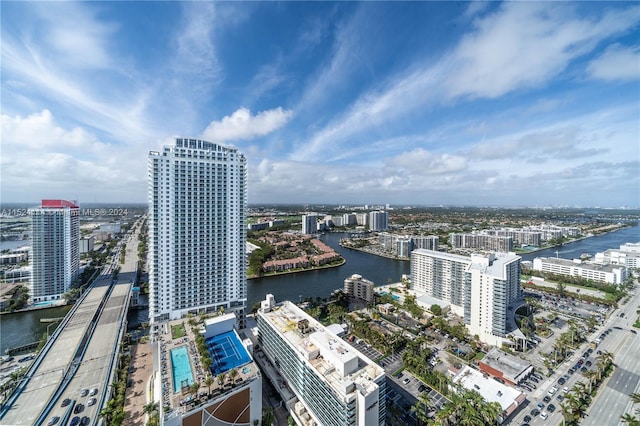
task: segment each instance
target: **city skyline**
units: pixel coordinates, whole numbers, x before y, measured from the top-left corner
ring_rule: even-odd
[[[300,204],[519,205],[640,206],[639,45],[640,8],[633,2],[566,2],[276,3],[88,2],[40,3],[8,2],[2,6],[2,201],[24,202],[52,196],[84,202],[145,202],[147,153],[180,137],[197,138],[237,148],[247,156],[249,204],[275,203]]]

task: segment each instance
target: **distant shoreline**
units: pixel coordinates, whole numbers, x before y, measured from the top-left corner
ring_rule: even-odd
[[[291,270],[275,272],[271,272],[263,275],[254,276],[256,275],[247,276],[247,280],[251,280],[255,279],[277,277],[283,275],[287,275],[292,274],[309,272],[317,270],[328,269],[341,266],[346,263],[346,259],[342,258],[341,262],[336,264],[323,265],[310,268]]]
[[[516,255],[525,255],[559,247],[590,238],[614,232],[633,226],[634,225],[624,224],[621,226],[617,227],[595,234],[588,235],[569,240],[555,245],[542,247],[531,250],[523,251],[515,251],[514,249]],[[410,257],[399,257],[384,253],[378,253],[362,247],[352,247],[346,246],[340,243],[340,246],[346,249],[354,250],[373,255],[390,259],[401,261],[410,261]]]
[[[398,257],[390,254],[382,253],[378,253],[371,251],[365,249],[361,247],[358,248],[354,247],[350,247],[340,244],[340,246],[346,249],[354,250],[373,255],[380,257],[386,258],[399,261],[410,261],[410,257]]]

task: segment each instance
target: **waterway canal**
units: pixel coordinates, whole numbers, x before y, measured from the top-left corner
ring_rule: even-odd
[[[340,252],[346,260],[345,264],[339,267],[272,277],[249,280],[247,284],[248,290],[248,308],[263,299],[268,292],[274,294],[276,301],[287,300],[298,301],[307,297],[328,297],[332,290],[343,287],[344,279],[355,273],[373,281],[377,285],[383,285],[390,281],[398,282],[403,274],[410,274],[410,262],[383,258],[362,252],[346,249],[339,246],[339,240],[348,234],[337,233],[321,235],[320,239]],[[63,316],[71,307],[63,307],[0,316],[0,350],[29,343],[39,339],[46,331],[47,324],[39,323],[40,318],[45,318]],[[593,254],[612,248],[618,248],[622,244],[630,242],[640,242],[640,225],[585,239],[559,247],[523,255],[523,260],[531,260],[536,257],[555,257],[557,251],[559,257],[569,259],[577,258],[583,253]],[[147,321],[147,310],[139,310],[130,312],[129,322],[134,324]]]

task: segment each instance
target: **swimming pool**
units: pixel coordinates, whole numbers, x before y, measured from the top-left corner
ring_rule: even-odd
[[[194,382],[186,346],[181,346],[170,351],[172,369],[174,393],[177,393],[181,391],[183,385],[192,385]]]
[[[379,294],[384,295],[389,295],[391,296],[393,300],[397,301],[401,298],[400,297],[394,294],[391,294],[387,292],[382,292]]]
[[[34,305],[32,306],[39,307],[40,307],[52,305],[58,303],[58,301],[44,301],[42,302],[34,303]]]
[[[207,339],[206,343],[212,358],[213,362],[211,369],[214,377],[220,374],[248,363],[252,360],[236,334],[233,330]]]

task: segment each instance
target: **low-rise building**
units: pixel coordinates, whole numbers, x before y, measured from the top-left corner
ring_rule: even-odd
[[[486,354],[484,358],[478,362],[478,366],[481,370],[512,385],[518,384],[525,380],[533,371],[533,366],[529,362],[507,353],[496,348],[494,348]]]
[[[158,357],[157,364],[161,369],[155,373],[154,399],[161,401],[161,424],[165,426],[254,425],[260,422],[262,415],[262,377],[258,366],[254,363],[250,353],[252,349],[238,334],[234,327],[237,322],[235,315],[232,313],[205,320],[203,324],[195,334],[183,319],[154,325]],[[202,336],[205,340],[212,363],[208,371],[196,347],[195,341],[198,335]],[[186,332],[182,337],[173,337],[176,329]],[[193,387],[194,382],[199,384],[197,391]],[[209,386],[207,377],[211,377]]]
[[[478,392],[487,402],[497,402],[501,407],[503,411],[502,416],[498,419],[500,423],[511,416],[518,408],[522,404],[526,401],[526,394],[513,387],[503,384],[484,375],[479,371],[468,366],[464,366],[453,379],[453,383],[457,383],[461,385],[466,389]]]
[[[618,285],[623,283],[628,275],[628,270],[626,266],[620,265],[593,263],[582,262],[579,260],[570,260],[559,258],[544,258],[540,257],[533,260],[533,269],[554,274],[572,276],[610,284]]]
[[[358,274],[354,274],[350,277],[349,277],[344,280],[344,292],[350,296],[350,297],[364,301],[368,303],[373,303],[374,299],[374,283]]]

